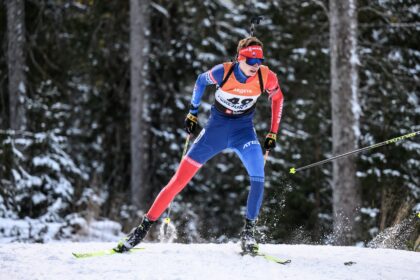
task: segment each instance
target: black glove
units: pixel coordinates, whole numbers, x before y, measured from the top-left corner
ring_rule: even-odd
[[[185,131],[189,134],[194,133],[194,132],[196,129],[198,121],[197,120],[197,114],[188,113],[188,114],[185,119],[184,123],[185,127],[184,126]]]
[[[276,134],[271,132],[269,133],[268,133],[265,139],[264,146],[265,150],[270,151],[270,150],[275,148],[276,144]]]

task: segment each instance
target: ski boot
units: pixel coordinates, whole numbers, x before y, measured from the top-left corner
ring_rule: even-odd
[[[145,216],[141,224],[137,227],[132,230],[126,237],[119,241],[116,248],[113,248],[114,251],[119,253],[123,253],[128,251],[134,247],[142,241],[146,235],[154,221],[151,221]]]
[[[241,234],[241,242],[242,254],[247,254],[254,255],[258,254],[258,251],[259,247],[254,235],[255,233],[255,229],[256,221],[246,219],[245,226]]]

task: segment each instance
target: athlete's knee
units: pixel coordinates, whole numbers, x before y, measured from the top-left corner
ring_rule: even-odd
[[[264,177],[264,159],[263,157],[260,149],[251,149],[246,153],[240,154],[242,160],[247,170],[250,177]]]
[[[172,194],[170,195],[175,195],[179,192],[185,187],[195,174],[201,166],[202,165],[198,163],[188,157],[185,157],[181,162],[181,163],[178,169],[165,188],[163,189],[165,193]]]
[[[174,196],[180,192],[186,185],[189,181],[185,177],[181,176],[177,173],[175,173],[175,174],[171,179],[169,182],[162,190],[165,194],[172,196]]]
[[[162,190],[161,192],[171,197],[174,197],[183,187],[182,181],[180,180],[178,175],[176,173],[169,182]]]
[[[261,173],[251,174],[249,176],[249,180],[252,182],[259,182],[263,184],[264,186],[264,173],[263,171],[261,175]]]
[[[250,176],[250,181],[256,183],[256,185],[259,185],[264,186],[264,181],[265,183],[264,176]]]

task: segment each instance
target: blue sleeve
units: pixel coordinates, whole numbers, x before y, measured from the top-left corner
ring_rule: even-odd
[[[205,90],[206,86],[213,84],[217,84],[220,85],[223,79],[224,73],[224,68],[223,64],[219,64],[215,66],[210,70],[205,72],[199,75],[196,81],[191,102],[191,106],[195,107],[190,109],[190,113],[194,114],[198,114],[198,109],[200,105],[202,96]]]

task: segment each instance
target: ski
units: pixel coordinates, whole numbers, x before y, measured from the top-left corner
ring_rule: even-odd
[[[275,256],[269,255],[265,253],[259,253],[256,255],[264,257],[266,260],[274,262],[280,264],[286,264],[291,263],[291,260],[289,259],[283,259]]]
[[[79,259],[95,257],[106,256],[117,254],[123,254],[117,252],[112,249],[108,249],[104,250],[101,250],[89,252],[79,253],[73,252],[72,254],[75,258]],[[243,253],[243,252],[239,255],[244,256],[248,255],[254,257],[262,257],[268,261],[269,261],[280,264],[287,264],[291,262],[291,260],[289,259],[285,259],[270,255],[263,252],[253,253]],[[129,253],[139,252],[145,250],[145,248],[134,248],[130,250],[127,252]]]
[[[263,252],[251,253],[246,253],[242,252],[241,255],[244,256],[248,255],[254,257],[262,257],[268,261],[274,262],[280,264],[286,264],[291,263],[291,260],[289,259],[285,259],[281,258],[271,255],[267,254]]]
[[[102,250],[89,252],[81,253],[72,253],[73,256],[79,259],[84,258],[96,257],[112,255],[117,254],[123,254],[117,252],[112,249],[108,249],[106,250]],[[138,252],[143,250],[146,248],[133,248],[128,251],[130,253]]]

